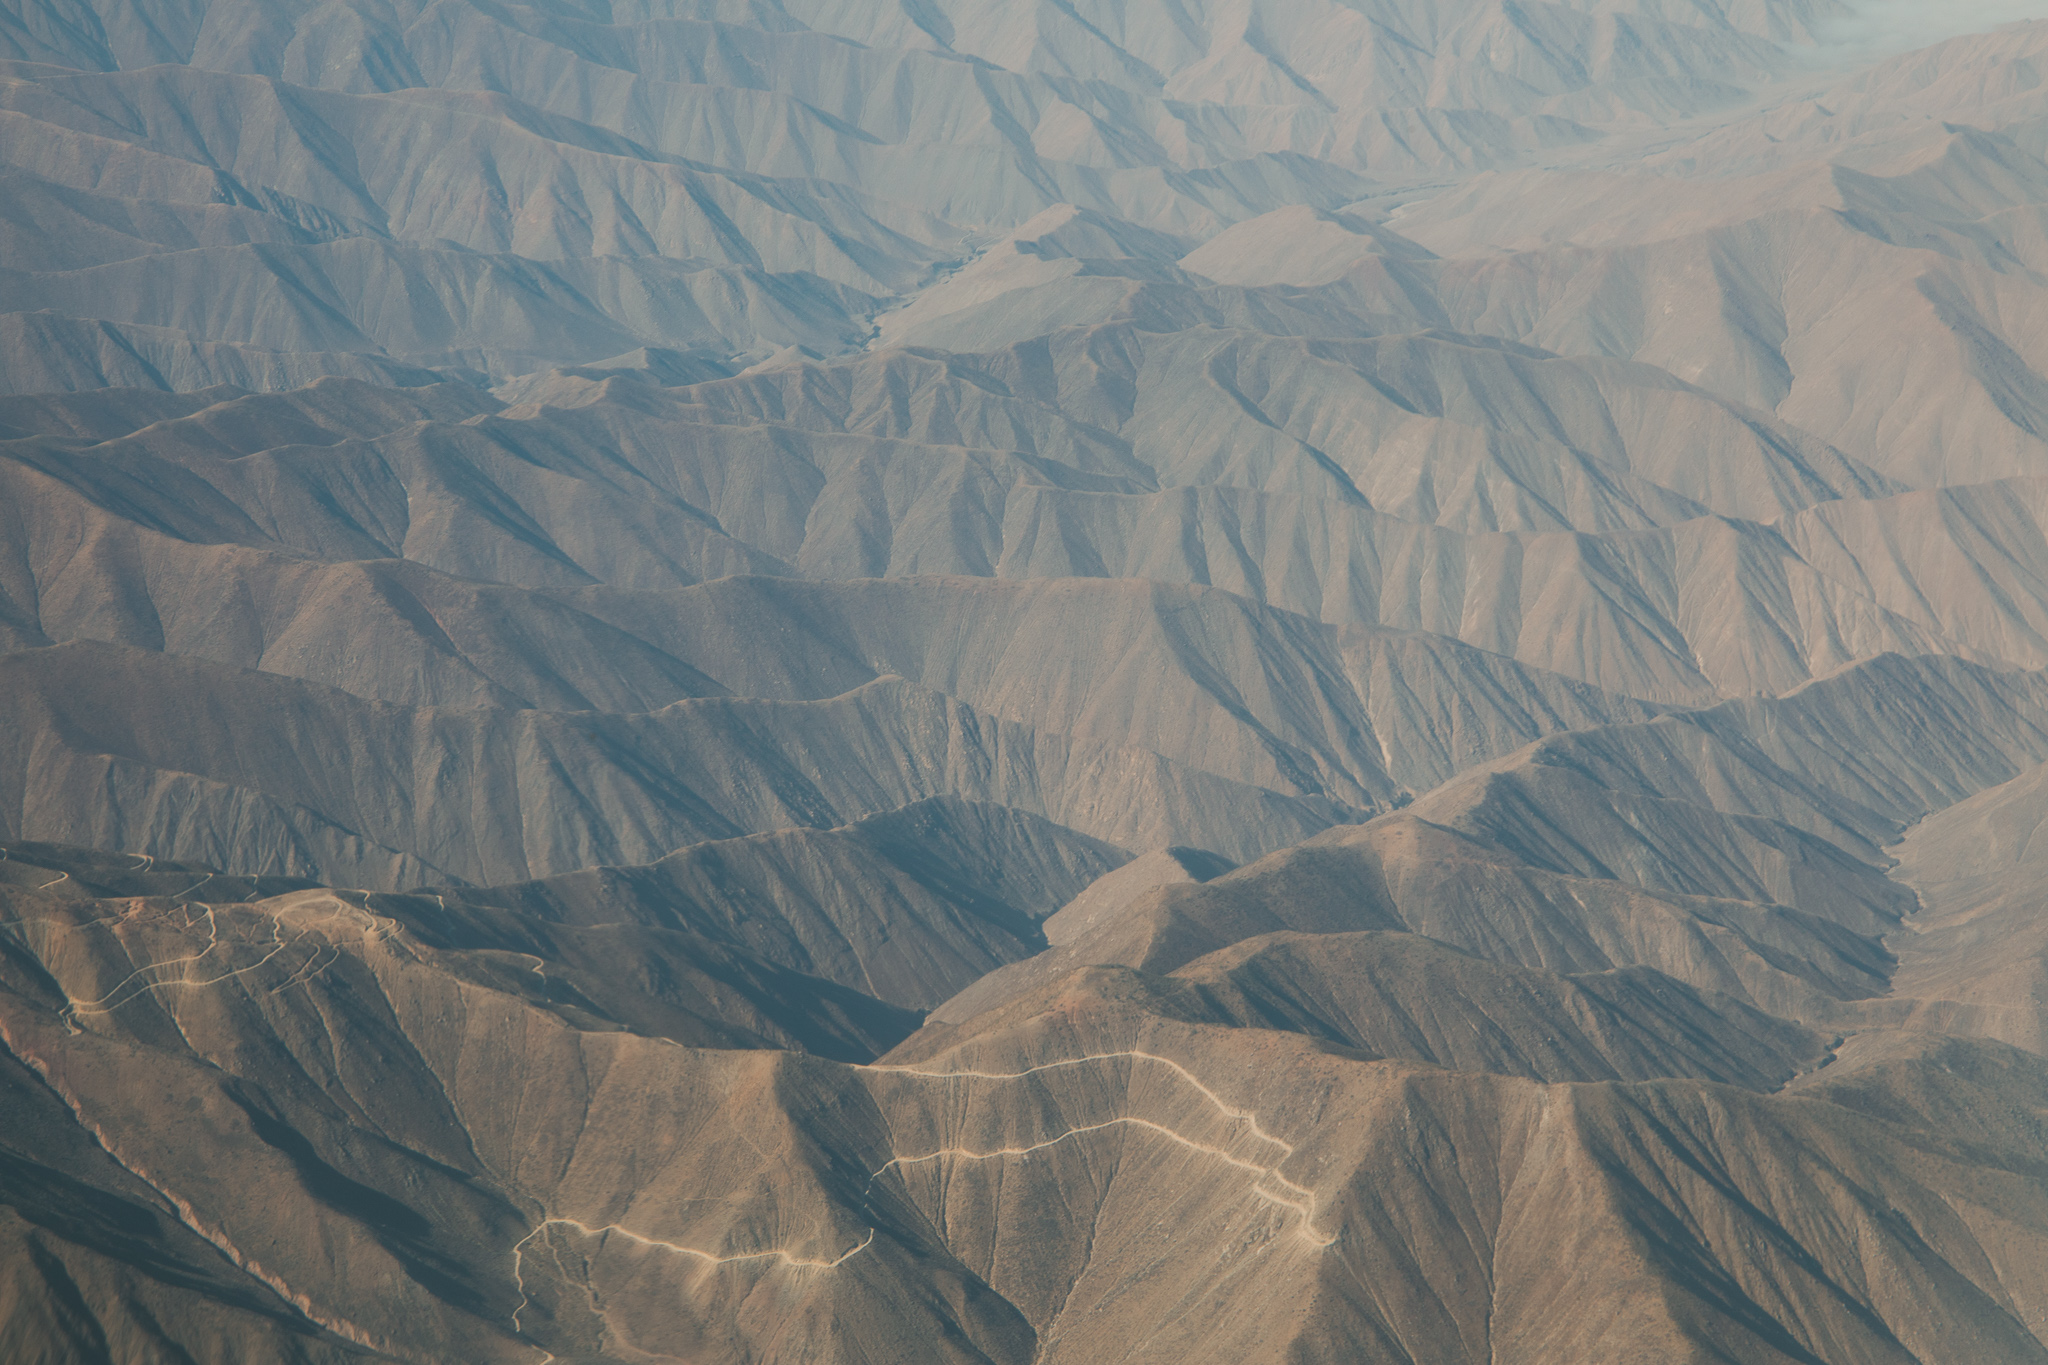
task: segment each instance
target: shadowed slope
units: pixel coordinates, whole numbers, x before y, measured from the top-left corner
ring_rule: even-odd
[[[834,830],[777,832],[690,846],[644,867],[587,869],[524,885],[445,891],[446,899],[462,906],[496,906],[553,923],[576,925],[657,925],[690,931],[909,1007],[930,1006],[1001,964],[1029,955],[1044,943],[1037,924],[1056,902],[1129,857],[1123,851],[1010,808],[935,798]]]
[[[583,866],[644,863],[687,843],[788,826],[827,829],[940,794],[1013,805],[1112,844],[1165,842],[1180,831],[1238,852],[1285,843],[1341,818],[1348,808],[1189,771],[1136,747],[1043,734],[890,678],[823,702],[705,701],[629,717],[392,707],[267,674],[232,671],[151,653],[83,644],[7,655],[0,668],[33,723],[13,728],[5,768],[24,822],[13,837],[63,836],[113,847],[143,845],[237,869],[291,874],[345,868],[382,890],[456,878],[482,885]],[[38,797],[31,807],[20,800],[33,760]]]

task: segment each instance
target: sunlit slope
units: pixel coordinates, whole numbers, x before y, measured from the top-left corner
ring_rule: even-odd
[[[1437,1358],[1640,1350],[1700,1355],[1709,1340],[1738,1359],[2034,1358],[2043,1209],[2022,1164],[2031,1138],[1986,1087],[2017,1101],[2039,1089],[2039,1061],[1979,1048],[1931,1068],[1902,1053],[1866,1069],[1845,1060],[1783,1097],[1689,1076],[1800,1065],[1813,1045],[1785,1026],[1757,1024],[1736,1056],[1685,1058],[1687,990],[1646,975],[1566,979],[1490,967],[1422,940],[1309,939],[1163,978],[1087,971],[970,1026],[916,1039],[868,1069],[688,1033],[679,1005],[730,1030],[774,997],[635,996],[612,984],[610,1018],[585,1004],[593,980],[540,950],[453,946],[432,902],[312,890],[248,904],[76,900],[52,887],[10,893],[15,968],[5,997],[9,1045],[63,1098],[48,1123],[86,1125],[107,1157],[81,1175],[148,1209],[160,1244],[197,1230],[241,1269],[240,1329],[411,1354],[527,1359],[537,1346],[602,1359],[700,1354],[835,1360],[900,1350],[967,1360],[1087,1359],[1113,1337],[1198,1359],[1283,1359],[1291,1352],[1426,1350]],[[1245,1011],[1261,952],[1344,953],[1379,947],[1439,959],[1491,1021],[1491,1055],[1380,1032],[1354,960],[1333,981],[1352,1033],[1325,1043]],[[1969,1135],[1910,1135],[1866,1111],[1890,1090],[1978,1113]],[[128,1243],[108,1277],[83,1281],[86,1319],[113,1322],[155,1269]],[[76,1265],[109,1249],[102,1235],[47,1219],[26,1235]],[[1178,1230],[1167,1256],[1154,1229],[1164,1219]],[[361,1045],[332,1052],[337,1027]]]

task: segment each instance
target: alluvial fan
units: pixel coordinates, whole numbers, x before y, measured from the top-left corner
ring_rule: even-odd
[[[842,0],[0,0],[0,1360],[53,1365],[573,1365],[2048,1365],[2048,630],[2048,0]]]

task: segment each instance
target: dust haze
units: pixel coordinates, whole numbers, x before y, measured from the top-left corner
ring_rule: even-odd
[[[2048,3],[2043,0],[1850,0],[1851,16],[1822,22],[1814,27],[1823,61],[1843,63],[1901,53],[1960,36],[1985,33],[2007,24],[2048,19]]]

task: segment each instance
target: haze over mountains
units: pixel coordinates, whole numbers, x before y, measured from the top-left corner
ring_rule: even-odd
[[[839,1362],[1989,1363],[2048,1361],[2048,936],[2036,838],[2048,797],[2048,21],[2042,7],[1793,0],[545,3],[9,0],[0,28],[0,1358],[44,1361]]]

